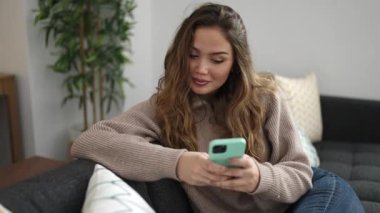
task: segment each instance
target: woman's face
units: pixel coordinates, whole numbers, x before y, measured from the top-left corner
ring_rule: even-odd
[[[222,30],[218,27],[201,27],[195,30],[194,39],[189,56],[190,66],[190,88],[195,94],[202,95],[211,95],[217,91],[227,80],[232,68],[233,60],[233,54],[231,45],[224,35]]]

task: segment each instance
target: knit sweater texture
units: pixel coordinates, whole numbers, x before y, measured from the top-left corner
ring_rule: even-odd
[[[312,171],[299,139],[296,129],[288,109],[280,95],[276,94],[262,99],[266,108],[265,122],[260,136],[264,142],[263,159],[262,163],[255,160],[260,172],[260,181],[256,190],[252,193],[247,193],[232,191],[210,186],[203,187],[193,186],[182,182],[183,187],[189,198],[194,212],[284,212],[290,204],[295,202],[312,187],[311,181]],[[78,137],[73,144],[71,151],[72,156],[79,158],[91,159],[107,167],[124,178],[137,181],[153,181],[165,178],[179,180],[176,174],[176,168],[178,160],[185,149],[175,149],[164,147],[160,145],[161,136],[159,123],[156,117],[155,96],[138,104],[127,111],[114,118],[98,122]],[[223,115],[216,115],[210,106],[205,100],[193,105],[196,119],[197,141],[200,152],[207,152],[209,143],[213,139],[225,137],[226,133],[221,127],[215,124],[215,116],[225,116]]]

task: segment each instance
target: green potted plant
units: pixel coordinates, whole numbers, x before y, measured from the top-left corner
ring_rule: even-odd
[[[136,7],[134,0],[39,0],[35,18],[35,24],[41,24],[45,33],[45,44],[47,47],[52,39],[55,48],[57,57],[54,63],[48,67],[54,72],[63,74],[65,77],[63,84],[67,91],[67,95],[63,98],[62,105],[72,100],[78,100],[79,107],[83,112],[83,126],[82,131],[88,128],[90,124],[90,117],[92,117],[92,123],[105,118],[105,113],[109,113],[114,103],[117,107],[124,98],[123,88],[125,83],[133,86],[129,80],[123,76],[123,65],[130,62],[131,46],[130,42],[131,30],[134,24],[134,20],[133,11]]]

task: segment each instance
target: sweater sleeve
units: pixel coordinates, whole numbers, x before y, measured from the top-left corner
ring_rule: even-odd
[[[160,129],[155,118],[155,104],[152,98],[133,107],[131,109],[112,119],[98,122],[86,131],[81,134],[74,142],[71,148],[71,156],[79,158],[91,159],[109,168],[121,176],[130,180],[145,181],[152,181],[164,178],[170,178],[178,180],[176,173],[176,167],[179,157],[185,150],[167,148],[157,144],[160,140]]]
[[[312,178],[312,171],[306,155],[303,150],[299,137],[287,106],[279,94],[277,94],[267,102],[266,122],[264,126],[264,133],[271,146],[271,152],[269,161],[261,163],[257,162],[260,173],[260,181],[257,189],[253,194],[262,196],[279,202],[292,203],[296,201],[312,187],[311,176]]]

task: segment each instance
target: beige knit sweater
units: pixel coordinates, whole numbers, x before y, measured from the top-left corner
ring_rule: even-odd
[[[214,187],[197,187],[181,183],[191,202],[195,212],[284,212],[289,204],[294,202],[310,189],[312,172],[306,156],[302,150],[296,130],[286,106],[279,95],[265,99],[267,104],[266,117],[262,138],[267,142],[264,149],[265,163],[257,163],[261,176],[257,190],[251,194],[226,190]],[[98,122],[76,139],[72,147],[71,152],[73,157],[91,159],[109,168],[124,178],[140,181],[152,181],[164,178],[171,178],[177,180],[176,169],[179,157],[185,150],[168,148],[149,142],[160,143],[160,128],[155,117],[155,95],[151,98],[133,107],[126,112],[112,119]],[[193,106],[202,109],[204,113],[197,113],[197,135],[200,152],[207,152],[209,140],[223,137],[225,130],[215,125],[215,119],[210,106],[205,101]]]

